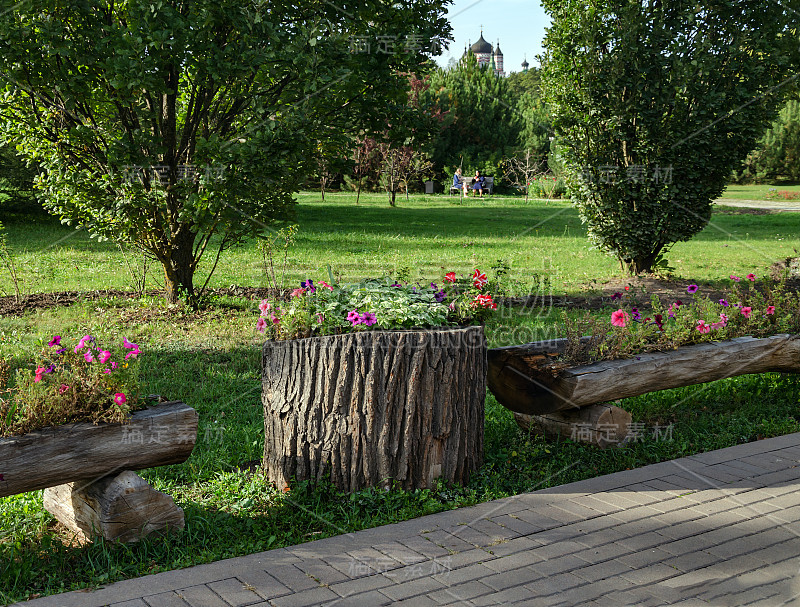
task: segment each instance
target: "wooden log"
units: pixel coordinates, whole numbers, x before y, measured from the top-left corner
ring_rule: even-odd
[[[191,454],[196,440],[198,415],[194,409],[180,402],[170,402],[132,413],[129,424],[104,424],[79,423],[44,429],[19,436],[0,438],[0,497],[41,489],[73,481],[98,479],[110,474],[128,469],[134,470],[184,462]]]
[[[116,476],[108,476],[92,483],[73,482],[45,489],[44,494],[44,507],[69,529],[88,538],[101,537],[109,541],[136,542],[152,534],[184,529],[184,514],[171,497],[154,489],[143,479],[132,471],[124,471]]]
[[[499,402],[514,412],[537,415],[604,402],[608,402],[655,391],[697,384],[740,375],[767,372],[800,372],[800,335],[776,335],[765,338],[744,337],[726,341],[684,346],[672,351],[642,354],[630,359],[604,361],[565,369],[555,372],[545,366],[553,360],[552,353],[564,348],[564,339],[493,349],[488,352],[488,386]]]
[[[263,351],[263,401],[265,421],[265,440],[263,464],[266,475],[281,489],[294,480],[319,480],[328,475],[337,488],[352,492],[368,486],[388,486],[395,482],[405,489],[431,487],[437,478],[466,484],[470,473],[482,465],[486,366],[486,344],[482,327],[421,331],[372,331],[288,341],[266,341]]]
[[[595,445],[604,448],[610,446],[621,446],[628,434],[632,418],[629,412],[614,405],[596,404],[577,409],[573,409],[534,416],[514,412],[514,419],[523,430],[542,433],[548,438],[568,438],[578,442]]]

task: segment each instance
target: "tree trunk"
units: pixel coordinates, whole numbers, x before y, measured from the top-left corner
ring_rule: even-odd
[[[196,441],[198,415],[195,410],[180,402],[158,404],[154,407],[133,413],[128,424],[107,424],[77,423],[31,432],[25,435],[0,438],[0,497],[32,491],[73,481],[97,479],[112,473],[128,469],[134,470],[183,462],[191,455]]]
[[[459,329],[418,331],[371,331],[287,341],[266,341],[263,351],[263,401],[265,420],[264,468],[267,475],[281,489],[294,480],[319,480],[328,475],[339,489],[351,492],[370,486],[391,486],[395,480],[403,489],[428,488],[440,477],[451,482],[466,483],[470,474],[482,464],[486,367],[486,345],[482,326]]]
[[[538,432],[549,438],[568,438],[575,441],[595,445],[603,448],[607,446],[619,446],[628,434],[632,418],[631,414],[615,405],[597,404],[581,408],[555,412],[539,416],[514,413],[514,417],[517,423],[523,430]]]
[[[357,206],[359,204],[360,194],[362,186],[362,181],[363,177],[359,176],[359,180],[357,188],[357,198],[356,202]]]
[[[168,303],[178,303],[183,297],[190,306],[196,304],[193,280],[195,270],[194,249],[195,234],[184,230],[174,241],[166,257],[162,254],[159,258],[164,268],[165,278],[165,295]]]
[[[118,475],[110,476],[88,484],[74,481],[44,490],[44,507],[69,529],[87,538],[100,537],[110,541],[135,542],[151,534],[183,530],[185,521],[182,509],[177,507],[172,497],[153,489],[147,482],[132,471],[124,471]]]
[[[539,415],[604,402],[608,402],[656,391],[697,384],[740,375],[767,372],[800,372],[800,336],[783,334],[764,338],[743,337],[725,341],[683,346],[671,351],[641,354],[629,359],[612,360],[554,370],[551,364],[556,354],[565,348],[567,340],[555,340],[493,349],[488,352],[488,386],[500,404],[517,413]]]
[[[632,258],[624,259],[620,259],[621,264],[626,271],[631,275],[635,276],[642,273],[652,273],[655,262],[663,247],[659,247],[656,251],[647,254],[643,254]]]

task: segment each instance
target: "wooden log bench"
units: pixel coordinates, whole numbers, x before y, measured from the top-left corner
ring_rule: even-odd
[[[602,424],[617,424],[630,423],[630,415],[618,407],[609,412],[607,403],[594,412],[585,410],[599,404],[661,390],[698,384],[741,375],[769,372],[800,372],[800,336],[783,334],[764,338],[743,337],[725,341],[683,346],[671,351],[642,354],[629,359],[612,360],[554,370],[553,363],[557,355],[564,352],[567,345],[566,339],[544,341],[489,350],[487,385],[499,403],[514,412],[518,421],[523,427],[532,425],[544,431],[564,435],[577,423],[595,424],[596,429]]]
[[[192,454],[197,435],[198,415],[194,409],[178,401],[161,404],[132,414],[128,424],[104,424],[78,423],[39,430],[20,436],[0,438],[0,497],[36,490],[44,489],[44,505],[60,522],[74,532],[88,537],[101,536],[108,540],[135,541],[152,533],[183,529],[183,513],[170,496],[157,491],[132,471],[183,462]]]

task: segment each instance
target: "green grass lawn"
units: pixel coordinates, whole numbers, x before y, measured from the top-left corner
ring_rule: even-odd
[[[741,377],[622,400],[642,429],[641,440],[621,450],[602,450],[568,441],[548,442],[520,431],[509,412],[487,396],[485,463],[465,487],[441,485],[434,489],[414,492],[367,490],[347,496],[325,486],[296,485],[289,493],[278,493],[259,475],[240,470],[261,457],[263,446],[263,416],[260,401],[260,336],[254,332],[255,302],[228,296],[200,313],[169,307],[159,299],[94,301],[0,319],[0,354],[19,366],[56,332],[68,340],[90,333],[107,343],[124,335],[141,345],[143,391],[183,401],[201,413],[195,453],[185,463],[141,472],[157,489],[170,493],[186,512],[186,528],[180,535],[121,546],[98,542],[82,546],[74,544],[41,506],[41,491],[0,499],[0,603],[85,587],[307,541],[767,437],[800,431],[800,382],[796,376],[773,374]],[[590,280],[616,276],[616,263],[588,247],[578,216],[569,205],[499,198],[457,206],[449,198],[416,196],[392,210],[383,196],[370,196],[357,207],[351,196],[329,195],[323,205],[316,194],[303,194],[298,210],[301,233],[291,254],[292,278],[322,275],[328,263],[346,278],[373,276],[404,267],[427,278],[440,277],[444,268],[463,271],[492,265],[499,257],[511,261],[520,291],[534,283],[533,274],[548,276],[559,289],[578,290]],[[714,215],[712,225],[690,242],[677,245],[669,258],[686,279],[721,282],[731,273],[759,272],[800,245],[799,215]],[[126,287],[124,260],[112,245],[90,241],[82,234],[57,242],[72,233],[52,221],[19,221],[9,223],[10,239],[19,253],[28,288],[39,291]],[[486,328],[491,346],[552,336],[561,314],[545,306],[526,311],[505,309]],[[215,285],[259,285],[263,279],[253,243],[231,252],[224,260]],[[10,290],[5,275],[0,288]]]
[[[301,193],[297,210],[300,232],[289,259],[291,284],[307,277],[327,277],[327,266],[344,279],[380,276],[407,268],[413,278],[437,279],[447,270],[466,272],[475,267],[488,268],[501,258],[511,263],[513,277],[526,284],[545,274],[558,292],[577,292],[593,279],[621,276],[616,260],[592,248],[575,209],[568,203],[557,201],[535,201],[524,204],[524,199],[496,196],[459,205],[457,197],[415,195],[407,202],[401,197],[397,208],[390,208],[385,195],[365,195],[357,206],[353,194],[328,193],[323,204],[318,193]],[[16,254],[25,292],[80,291],[109,288],[132,289],[132,281],[123,256],[114,243],[92,241],[85,232],[77,232],[48,217],[37,221],[25,218],[7,221],[9,241]],[[692,240],[675,245],[668,257],[678,276],[697,281],[713,281],[732,273],[762,272],[774,261],[790,256],[800,245],[800,214],[751,216],[715,213],[709,226]],[[213,288],[235,285],[260,286],[265,284],[261,258],[253,241],[224,254],[210,284]],[[14,293],[7,273],[0,270],[0,293]],[[162,273],[155,266],[150,272],[149,288],[159,288]],[[213,258],[210,254],[200,268],[198,284],[202,284]]]
[[[767,200],[766,195],[770,190],[800,192],[800,184],[756,184],[751,184],[747,185],[729,185],[723,193],[722,198],[730,199],[749,200]]]

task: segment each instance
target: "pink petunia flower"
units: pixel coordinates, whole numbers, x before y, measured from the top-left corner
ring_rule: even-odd
[[[80,339],[77,345],[75,346],[74,351],[76,353],[81,349],[85,347],[87,343],[88,342],[92,340],[92,336],[90,335],[85,335],[84,337]]]
[[[305,293],[305,289],[301,288],[295,288],[291,293],[291,297],[297,297],[301,296]]]
[[[259,317],[256,324],[256,328],[259,332],[264,333],[266,329],[267,325],[266,321],[263,317]]]
[[[353,327],[361,323],[361,315],[355,310],[353,310],[348,313],[347,320],[351,322]]]
[[[755,281],[756,280],[756,276],[752,273],[751,273],[747,275],[746,278],[751,281]]]
[[[360,322],[367,326],[372,326],[377,323],[376,314],[369,312],[365,312],[360,317]]]
[[[260,310],[262,315],[265,316],[266,312],[270,310],[271,306],[270,302],[265,299],[260,302],[259,306],[259,310]]]
[[[60,345],[61,337],[62,336],[56,335],[48,342],[48,346],[52,347]]]
[[[69,390],[69,386],[65,384],[62,384],[58,390],[59,394],[63,394],[65,392]]]
[[[104,364],[110,359],[111,355],[112,354],[108,351],[103,350],[99,352],[98,357],[98,361],[103,364]]]
[[[744,318],[749,318],[751,314],[752,310],[751,307],[743,306],[745,307],[741,307],[741,313],[746,317]]]
[[[137,346],[137,348],[132,350],[125,355],[125,360],[127,360],[132,357],[133,358],[137,358],[140,353],[140,351]]]
[[[766,314],[769,315],[774,315],[775,311],[775,307],[773,306],[768,306],[766,309]]]
[[[455,272],[449,272],[445,274],[444,279],[446,282],[455,283],[456,281],[456,276]]]
[[[90,350],[84,354],[84,359],[88,362],[90,363],[94,361],[95,359]]]
[[[724,327],[726,325],[728,321],[728,317],[726,314],[722,313],[720,313],[720,321]]]
[[[612,325],[624,328],[629,318],[629,316],[623,309],[619,309],[612,313],[611,317]]]
[[[332,291],[333,289],[333,287],[328,284],[324,281],[320,281],[319,284],[319,285],[328,289]]]
[[[322,324],[324,321],[324,314],[322,313],[318,313],[317,316],[317,320],[319,324]]]
[[[705,324],[705,321],[701,319],[702,320],[697,320],[697,330],[702,334],[706,334],[710,332],[711,328],[711,326]]]
[[[731,275],[728,277],[736,282],[740,281],[740,279],[739,277],[734,275]]]
[[[41,381],[42,377],[46,370],[45,367],[37,367],[35,372],[35,376],[34,381],[36,383]]]
[[[127,399],[126,400],[126,395],[123,393],[115,393],[114,397],[114,401],[117,405],[121,405],[126,403]]]
[[[129,341],[128,341],[126,337],[123,337],[123,344],[126,349],[138,349],[138,345]]]

